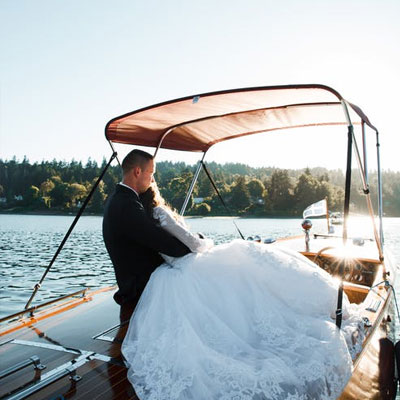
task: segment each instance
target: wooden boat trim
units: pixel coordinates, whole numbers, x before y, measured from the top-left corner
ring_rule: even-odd
[[[61,313],[76,307],[81,304],[87,302],[91,301],[92,297],[93,296],[99,293],[114,290],[116,286],[112,286],[99,289],[91,292],[86,296],[81,298],[69,300],[60,304],[56,304],[56,305],[33,316],[27,319],[23,318],[18,320],[15,324],[7,329],[7,327],[2,331],[0,331],[0,337],[12,332],[16,331],[20,329],[31,325],[37,322],[50,317]],[[17,313],[18,316],[21,313]],[[54,304],[54,302],[51,303]]]
[[[386,310],[389,305],[393,291],[392,292],[391,288],[385,301],[381,307],[379,312],[373,313],[371,311],[371,314],[375,314],[376,318],[375,318],[364,342],[362,351],[360,352],[355,361],[353,365],[355,370],[363,354],[367,349],[371,341],[383,318]]]
[[[358,284],[351,282],[343,281],[344,290],[348,289],[359,293],[368,293],[371,289],[370,287],[363,285]]]
[[[72,293],[49,301],[44,303],[42,303],[36,306],[30,307],[21,311],[18,312],[7,316],[2,318],[0,318],[0,323],[13,318],[27,313],[31,313],[31,316],[33,316],[33,312],[39,309],[44,307],[55,303],[68,298],[82,294],[82,297],[84,297],[88,288],[86,288]]]
[[[369,318],[368,319],[371,324],[371,326],[366,334],[366,337],[364,341],[362,350],[359,354],[356,359],[353,363],[355,369],[367,348],[371,340],[379,326],[389,305],[393,295],[393,291],[392,287],[386,287],[383,285],[378,284],[377,286],[372,285],[368,292],[368,296],[382,299],[382,304],[380,304],[378,309],[374,313],[373,311],[363,310],[363,315]],[[377,273],[377,277],[382,272],[382,268]]]
[[[371,384],[365,385],[365,378],[370,382],[377,382],[374,380],[377,376],[363,376],[368,371],[364,368],[360,370],[361,364],[369,354],[368,360],[375,350],[370,346],[376,345],[376,341],[381,339],[377,336],[382,328],[381,327],[383,320],[392,299],[393,290],[390,291],[385,302],[377,313],[374,323],[371,327],[367,337],[363,344],[362,350],[353,363],[353,373],[338,400],[344,400],[365,398],[372,399],[383,399],[387,400],[393,398],[389,396],[389,391],[386,395],[382,395],[380,383],[377,388],[370,385]],[[386,390],[390,390],[390,388],[386,386]],[[364,385],[359,385],[364,381]]]

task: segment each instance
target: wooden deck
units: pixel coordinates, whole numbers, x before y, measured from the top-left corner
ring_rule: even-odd
[[[137,399],[133,389],[126,377],[127,370],[121,355],[121,346],[128,324],[121,326],[119,316],[120,308],[112,298],[113,289],[92,294],[83,299],[68,300],[63,306],[57,305],[37,313],[34,318],[28,317],[10,324],[2,324],[0,334],[0,370],[15,366],[35,356],[40,359],[40,363],[46,367],[42,370],[36,369],[32,364],[1,379],[0,398],[16,399],[20,398],[39,399]]]

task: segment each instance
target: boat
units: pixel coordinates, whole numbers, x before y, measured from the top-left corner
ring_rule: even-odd
[[[347,156],[342,235],[313,234],[311,220],[305,219],[299,228],[299,236],[265,241],[265,246],[282,246],[294,249],[340,280],[336,321],[337,329],[341,326],[341,304],[344,291],[351,302],[360,304],[363,310],[365,338],[361,350],[353,361],[353,372],[339,400],[374,399],[392,399],[396,396],[395,355],[393,318],[395,295],[396,264],[384,246],[382,219],[382,182],[378,171],[378,223],[375,217],[368,183],[366,138],[376,137],[378,166],[380,170],[379,136],[378,131],[359,107],[347,101],[336,91],[328,86],[316,84],[269,86],[219,91],[184,97],[143,108],[114,118],[106,124],[105,134],[112,150],[112,156],[65,236],[55,256],[59,253],[96,187],[108,167],[117,156],[115,149],[116,144],[152,147],[156,156],[160,148],[198,153],[200,157],[194,176],[180,212],[183,216],[201,168],[207,168],[204,160],[208,150],[214,145],[232,139],[288,129],[299,131],[303,128],[333,126],[348,139],[344,150]],[[1,399],[138,399],[126,376],[127,368],[120,350],[130,319],[119,315],[119,308],[112,298],[115,287],[81,291],[38,305],[31,304],[55,258],[53,258],[24,309],[0,320],[0,336],[0,393]],[[348,231],[353,151],[360,174],[373,232],[372,239],[352,238]],[[357,144],[361,137],[362,149]]]
[[[343,217],[341,213],[342,212],[332,212],[330,215],[330,223],[334,225],[343,225]]]

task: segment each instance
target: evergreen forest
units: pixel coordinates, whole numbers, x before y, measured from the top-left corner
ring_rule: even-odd
[[[309,168],[298,170],[287,170],[267,167],[255,168],[243,164],[235,163],[220,164],[211,162],[206,165],[222,197],[226,207],[222,204],[205,172],[201,170],[198,181],[186,209],[186,215],[211,216],[236,215],[250,217],[301,217],[303,210],[309,205],[327,197],[330,211],[343,211],[345,175],[341,170],[328,170],[321,168]],[[56,160],[31,163],[25,157],[21,162],[14,158],[10,160],[0,160],[0,211],[12,213],[46,213],[53,214],[76,213],[107,163],[106,159],[100,164],[90,159],[85,163],[73,160],[69,162]],[[179,211],[197,166],[179,162],[162,161],[157,163],[155,178],[163,196],[170,205]],[[89,214],[102,214],[106,198],[113,192],[115,186],[121,179],[121,170],[117,162],[109,168],[94,194],[85,212]],[[385,216],[400,216],[400,172],[383,171],[383,201]],[[354,177],[351,192],[351,212],[361,214],[366,212],[366,201],[362,190],[358,172],[353,170]],[[377,173],[371,173],[369,177],[371,192],[375,213],[377,209]]]

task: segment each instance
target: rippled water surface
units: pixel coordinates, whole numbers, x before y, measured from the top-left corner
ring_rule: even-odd
[[[74,218],[69,216],[4,215],[0,215],[0,317],[19,311],[27,302],[34,286],[38,282],[52,258]],[[101,229],[102,218],[94,216],[82,216],[42,285],[33,304],[87,287],[101,287],[115,284],[113,268],[102,240]],[[193,232],[201,232],[210,237],[217,243],[239,237],[233,222],[237,224],[245,237],[258,234],[263,238],[274,238],[301,234],[300,219],[240,219],[222,218],[188,218],[187,222]],[[392,251],[398,260],[400,260],[400,218],[386,218],[384,221],[385,243]],[[371,235],[364,227],[366,219],[360,218],[357,224],[360,236]],[[326,220],[315,220],[313,230],[318,231],[326,231]]]
[[[0,271],[1,283],[0,288],[1,316],[18,311],[25,305],[35,284],[40,280],[73,220],[73,217],[61,216],[4,215],[0,215]],[[101,232],[101,218],[88,216],[81,218],[52,267],[35,298],[34,304],[87,287],[109,286],[115,283],[112,266],[103,243]]]

